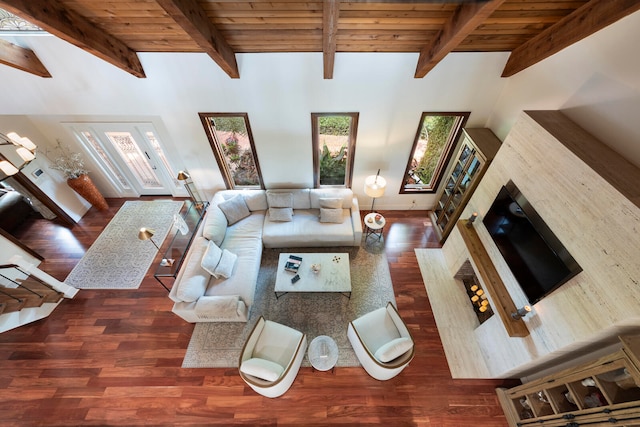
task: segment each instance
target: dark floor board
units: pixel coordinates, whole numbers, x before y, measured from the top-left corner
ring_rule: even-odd
[[[416,340],[416,357],[400,376],[385,382],[372,379],[360,368],[337,368],[334,374],[302,368],[292,388],[282,398],[270,399],[258,395],[245,385],[234,369],[182,369],[181,364],[193,327],[170,312],[172,304],[163,288],[148,274],[138,290],[82,290],[75,299],[64,301],[49,318],[0,335],[0,410],[4,425],[146,425],[169,426],[186,425],[319,426],[327,425],[460,427],[465,426],[502,427],[507,425],[494,393],[495,386],[515,383],[496,380],[455,380],[451,378],[413,248],[440,247],[425,211],[382,211],[387,220],[383,240],[372,244],[383,247],[388,259],[398,307]],[[40,267],[62,281],[126,200],[109,199],[110,209],[102,213],[92,208],[79,223],[70,229],[42,221],[32,223],[18,231],[19,238],[46,258]]]

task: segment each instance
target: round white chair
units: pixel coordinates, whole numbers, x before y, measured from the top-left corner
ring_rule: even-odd
[[[378,380],[387,380],[396,376],[407,366],[414,356],[414,342],[405,323],[400,317],[396,309],[390,301],[386,306],[368,313],[349,323],[347,336],[360,362],[369,375]]]
[[[307,346],[306,335],[292,328],[265,319],[261,316],[248,338],[242,350],[239,362],[239,370],[241,378],[255,391],[264,396],[271,398],[279,397],[287,391],[294,382],[304,357]]]

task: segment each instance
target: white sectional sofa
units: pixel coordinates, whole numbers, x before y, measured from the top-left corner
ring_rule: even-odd
[[[269,248],[349,246],[359,246],[362,238],[362,227],[358,202],[350,189],[335,188],[329,189],[228,190],[219,191],[213,198],[170,292],[170,297],[175,303],[172,311],[190,323],[224,321],[247,322],[253,303],[263,246]],[[221,259],[229,260],[233,255],[237,256],[227,277],[222,276],[216,277],[211,274],[212,265],[202,266],[202,260],[209,246],[228,251]]]

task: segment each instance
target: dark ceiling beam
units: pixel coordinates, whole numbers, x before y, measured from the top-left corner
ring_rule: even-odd
[[[337,35],[339,14],[340,4],[340,0],[324,0],[323,7],[323,57],[324,79],[332,79],[337,43]]]
[[[0,39],[0,63],[4,64],[9,66],[35,75],[41,77],[51,77],[51,75],[32,50],[21,47],[4,40]]]
[[[70,43],[137,77],[145,77],[144,71],[135,51],[131,49],[120,40],[102,30],[94,24],[76,12],[68,8],[57,0],[0,0],[0,7],[38,26],[49,33]]]
[[[240,78],[235,53],[220,32],[208,17],[205,12],[196,0],[157,0],[157,2],[184,31],[232,78]]]
[[[438,64],[446,55],[452,51],[473,31],[481,24],[497,9],[503,4],[505,0],[492,0],[484,2],[470,2],[461,4],[430,44],[425,45],[421,50],[414,78],[422,78]]]
[[[502,73],[502,77],[509,77],[537,63],[592,34],[639,10],[640,10],[640,0],[591,0],[539,34],[513,50]]]

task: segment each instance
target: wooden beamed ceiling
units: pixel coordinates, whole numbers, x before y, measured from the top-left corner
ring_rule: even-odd
[[[337,52],[414,52],[419,54],[415,74],[416,78],[423,77],[451,52],[512,52],[502,76],[511,76],[628,15],[640,9],[640,2],[636,0],[418,0],[397,1],[369,0],[287,0],[265,1],[197,0],[0,0],[0,7],[28,21],[137,77],[145,76],[136,52],[205,52],[232,78],[240,78],[235,54],[267,52],[323,52],[323,78],[331,79]],[[6,42],[0,42],[0,62],[46,78],[50,75],[33,52]]]

